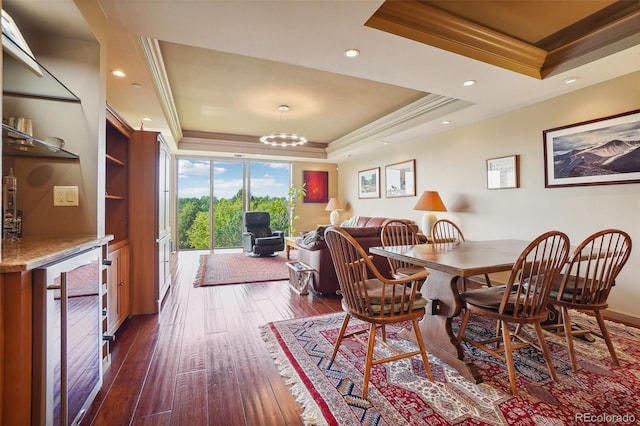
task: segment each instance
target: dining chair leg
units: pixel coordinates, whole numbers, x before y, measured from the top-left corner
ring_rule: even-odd
[[[610,353],[613,361],[616,366],[620,366],[616,353],[609,334],[607,329],[603,318],[599,310],[595,310],[594,314],[595,314],[597,320],[602,334],[602,336],[606,343]]]
[[[500,348],[500,343],[499,336],[501,335],[502,331],[502,321],[497,321],[496,324],[496,343],[495,341],[496,348],[494,349],[499,350]],[[516,333],[517,335],[518,331],[516,328]],[[506,327],[506,322],[505,325]]]
[[[505,321],[501,321],[502,323],[502,334],[504,346],[504,350],[507,367],[509,377],[511,392],[513,396],[518,396],[517,384],[511,342],[511,336],[510,331]]]
[[[367,400],[370,375],[372,366],[374,349],[375,345],[376,331],[376,325],[372,323],[370,326],[369,339],[366,358],[365,367],[363,389],[363,398]]]
[[[471,311],[467,309],[465,309],[463,317],[459,329],[456,343],[457,343],[458,346],[462,341],[463,340],[465,331],[470,317]]]
[[[417,319],[413,317],[412,321],[417,343],[419,347],[421,357],[426,370],[427,376],[430,381],[434,381],[434,379],[428,358],[426,354],[426,349],[419,326]]]
[[[350,315],[345,313],[345,317],[342,324],[338,337],[334,346],[334,349],[331,358],[331,362],[333,362],[334,361],[345,333],[350,319]]]
[[[543,335],[543,331],[542,327],[540,323],[535,323],[535,329],[539,343],[546,361],[548,370],[553,380],[557,382],[558,380],[552,359],[550,355],[546,341]]]
[[[384,324],[382,324],[381,327],[382,340],[385,342],[386,342],[386,328]]]
[[[563,329],[568,350],[573,371],[577,371],[577,364],[576,359],[573,339],[572,326],[570,317],[569,312],[567,308],[563,306],[561,309],[561,314],[563,325]]]

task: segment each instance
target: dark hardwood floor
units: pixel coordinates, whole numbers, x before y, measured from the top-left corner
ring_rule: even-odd
[[[193,288],[200,252],[180,252],[175,263],[173,285],[159,314],[130,317],[118,332],[112,347],[111,366],[105,373],[103,386],[82,423],[97,425],[300,425],[302,409],[292,396],[277,369],[260,335],[259,326],[271,321],[324,314],[341,310],[339,296],[298,295],[290,289],[287,281]]]

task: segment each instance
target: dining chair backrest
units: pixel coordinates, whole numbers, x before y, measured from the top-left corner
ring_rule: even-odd
[[[417,235],[417,227],[407,220],[399,219],[388,219],[383,224],[381,232],[381,242],[383,247],[421,244]],[[395,274],[402,270],[412,269],[416,269],[414,264],[404,261],[387,257],[392,272]]]
[[[464,242],[465,240],[463,233],[459,227],[453,222],[447,219],[438,219],[433,225],[431,229],[431,239],[433,243],[452,242]]]
[[[613,229],[607,229],[595,233],[586,238],[574,251],[569,259],[567,268],[561,277],[560,286],[557,290],[556,299],[578,305],[602,305],[607,303],[608,296],[617,276],[629,258],[632,245],[630,236],[624,231]]]
[[[397,280],[390,279],[382,275],[375,266],[370,256],[351,235],[339,228],[330,227],[325,232],[325,240],[331,254],[343,299],[343,305],[347,306],[349,313],[358,317],[371,317],[376,315],[392,317],[398,314],[405,315],[412,312],[414,298],[421,295],[415,291],[417,286],[412,286],[412,281],[406,281],[402,284],[395,284]],[[428,274],[423,270],[420,279],[424,280]]]
[[[570,245],[568,235],[559,231],[549,231],[534,239],[523,251],[513,265],[498,312],[502,315],[508,315],[518,318],[535,318],[546,317],[547,311],[548,298],[555,280],[559,275],[568,258]]]

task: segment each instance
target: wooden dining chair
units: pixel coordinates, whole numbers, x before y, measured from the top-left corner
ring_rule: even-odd
[[[539,236],[526,247],[513,265],[509,278],[505,286],[498,286],[467,291],[460,294],[461,301],[466,307],[457,338],[458,342],[465,341],[506,362],[509,376],[511,393],[518,396],[513,355],[513,351],[529,345],[536,347],[543,352],[552,380],[557,381],[555,370],[544,339],[541,323],[547,319],[548,312],[547,308],[549,295],[555,281],[568,258],[569,240],[566,234],[558,231],[550,231]],[[496,337],[479,341],[466,337],[465,332],[472,313],[498,320]],[[522,325],[533,325],[537,335],[539,346],[519,335]],[[514,333],[510,331],[509,324],[517,325]]]
[[[464,235],[460,228],[453,222],[447,219],[438,219],[433,225],[430,232],[430,236],[433,243],[460,242],[465,241]]]
[[[573,370],[577,370],[577,366],[573,340],[573,336],[594,333],[573,326],[568,310],[591,311],[597,320],[601,333],[600,337],[604,339],[615,365],[619,367],[619,362],[601,313],[608,306],[607,299],[617,276],[629,258],[632,245],[630,236],[626,232],[613,229],[607,229],[595,233],[586,238],[574,251],[569,259],[567,269],[557,280],[550,294],[550,302],[560,309],[560,323],[546,325],[545,329],[565,336]]]
[[[431,229],[430,236],[432,243],[453,243],[464,242],[465,238],[463,233],[459,226],[450,220],[446,219],[438,219],[433,225]],[[462,291],[468,291],[468,282],[472,281],[481,285],[491,287],[491,281],[488,274],[484,274],[484,282],[481,277],[466,277],[461,279]]]
[[[423,242],[418,238],[417,231],[417,227],[408,220],[398,219],[388,219],[382,224],[381,237],[381,242],[383,247],[421,244]],[[391,270],[392,274],[394,278],[402,278],[422,271],[426,268],[418,266],[409,262],[404,261],[387,257]]]
[[[352,336],[366,348],[366,357],[363,390],[363,398],[367,399],[370,374],[372,366],[383,363],[420,355],[424,364],[428,378],[433,382],[433,377],[419,326],[418,319],[425,315],[426,300],[418,290],[416,283],[427,279],[428,273],[424,268],[421,272],[399,279],[390,279],[385,277],[377,270],[370,256],[353,237],[340,228],[332,227],[325,232],[325,240],[330,252],[342,294],[342,307],[346,314],[333,350],[331,361],[334,361],[344,337]],[[399,323],[411,320],[418,348],[414,351],[402,352],[387,343],[385,325]],[[368,324],[368,342],[361,338],[360,334],[367,333],[367,329],[360,329],[346,334],[347,327],[352,316]],[[378,327],[381,328],[382,344],[394,354],[389,356],[374,355]]]

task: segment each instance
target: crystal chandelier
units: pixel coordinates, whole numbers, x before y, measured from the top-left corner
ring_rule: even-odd
[[[296,134],[279,132],[281,133],[274,133],[260,137],[260,141],[265,144],[273,146],[286,147],[292,147],[302,145],[306,143],[307,139],[304,137]],[[282,120],[282,114],[290,109],[290,107],[286,105],[281,105],[277,108],[280,112],[280,123]]]

